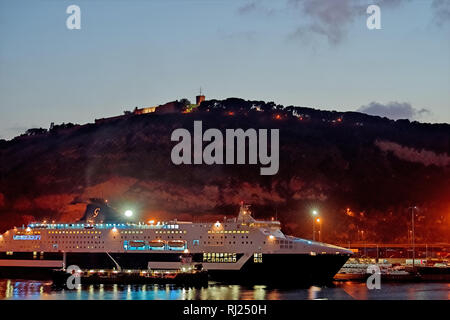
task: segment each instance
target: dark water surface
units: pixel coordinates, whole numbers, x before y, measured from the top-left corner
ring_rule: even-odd
[[[312,286],[308,288],[292,289],[270,288],[266,286],[251,286],[229,285],[210,282],[208,288],[184,288],[168,285],[86,285],[77,290],[59,289],[53,289],[51,281],[36,281],[12,279],[0,279],[0,299],[8,299],[63,300],[191,300],[250,300],[254,299],[273,300],[328,299],[332,300],[349,299],[364,299],[427,300],[450,300],[450,283],[383,283],[380,290],[368,290],[365,283],[357,283],[353,282],[337,283],[329,287],[320,287]]]

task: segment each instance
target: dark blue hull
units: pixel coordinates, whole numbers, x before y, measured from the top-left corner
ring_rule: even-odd
[[[342,254],[323,254],[314,256],[307,254],[263,254],[261,262],[255,262],[252,256],[239,270],[207,270],[212,280],[240,283],[267,284],[276,284],[287,283],[292,285],[313,283],[325,283],[331,281],[333,277],[348,259],[350,255]],[[147,270],[149,261],[174,262],[179,262],[181,253],[111,253],[112,258],[124,269]],[[66,266],[75,265],[82,269],[112,269],[117,266],[106,253],[66,253]],[[50,279],[52,268],[21,267],[9,266],[0,266],[0,278]],[[41,257],[33,257],[32,253],[16,253],[12,256],[7,256],[0,253],[0,260],[18,259],[25,260],[37,260],[41,259],[58,260],[63,260],[63,253],[46,253]],[[192,254],[193,263],[202,263],[203,254]],[[233,265],[230,263],[222,263],[225,267]]]

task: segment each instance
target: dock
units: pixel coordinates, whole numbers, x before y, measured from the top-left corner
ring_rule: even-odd
[[[208,282],[208,272],[205,270],[195,270],[187,272],[184,272],[180,270],[159,270],[155,271],[145,270],[128,270],[124,271],[110,270],[86,270],[70,273],[60,269],[61,270],[53,270],[52,275],[53,285],[59,287],[67,287],[67,281],[71,276],[80,277],[80,285],[99,284],[171,284],[189,287],[200,287],[207,286]]]

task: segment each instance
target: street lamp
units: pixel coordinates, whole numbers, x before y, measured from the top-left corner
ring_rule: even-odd
[[[126,210],[124,213],[126,217],[131,217],[133,214],[134,213],[130,210]]]
[[[317,210],[313,210],[312,212],[313,218],[313,241],[315,241],[315,223],[316,223],[315,219],[317,219],[314,217],[318,215],[318,211]]]
[[[411,218],[412,228],[411,232],[412,238],[412,266],[414,272],[415,262],[415,238],[414,221],[414,210],[418,210],[417,206],[413,206],[409,208],[411,211]]]
[[[316,222],[319,223],[319,242],[323,241],[322,240],[321,237],[322,231],[321,233],[322,229],[322,221],[319,217],[318,219],[317,217]]]

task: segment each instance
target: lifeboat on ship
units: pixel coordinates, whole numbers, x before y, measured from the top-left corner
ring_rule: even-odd
[[[143,241],[130,241],[129,244],[130,247],[143,247],[145,246],[145,242]]]
[[[162,249],[165,245],[164,241],[160,240],[151,240],[153,241],[149,241],[149,246],[152,248],[158,249]]]
[[[168,241],[168,246],[175,249],[183,249],[185,247],[185,243],[187,243],[183,240],[171,240],[173,241]]]

